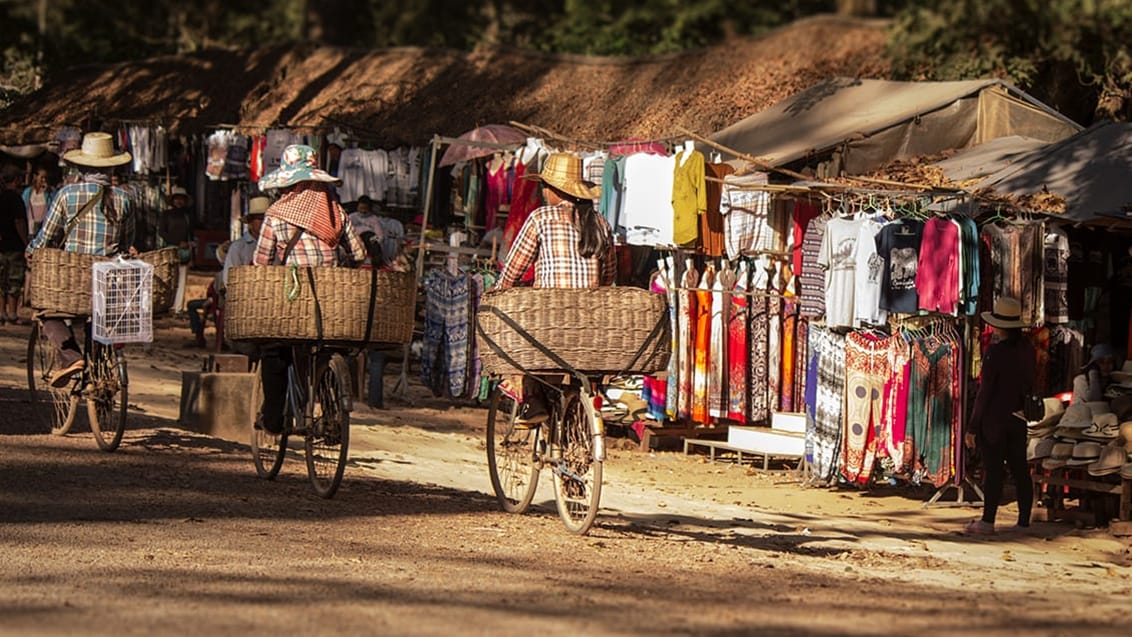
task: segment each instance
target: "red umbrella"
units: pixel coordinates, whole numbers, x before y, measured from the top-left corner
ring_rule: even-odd
[[[461,135],[456,139],[491,144],[512,146],[516,147],[525,143],[527,135],[518,129],[505,125],[488,125],[476,128]],[[446,149],[439,162],[438,166],[444,166],[453,165],[461,161],[491,155],[499,150],[498,148],[477,146],[454,142]]]

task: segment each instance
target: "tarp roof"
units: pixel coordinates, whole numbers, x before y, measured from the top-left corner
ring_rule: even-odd
[[[1066,197],[1065,218],[1080,222],[1096,221],[1101,217],[1116,217],[1132,221],[1132,174],[1132,123],[1101,122],[1067,139],[1035,150],[976,184],[976,188],[991,188],[998,193],[1018,196],[1048,191]]]
[[[961,182],[983,178],[1007,167],[1023,158],[1028,157],[1031,152],[1046,146],[1050,143],[1023,136],[1008,136],[995,139],[957,152],[946,159],[935,163],[952,182]]]
[[[176,132],[199,133],[221,124],[236,124],[252,129],[293,126],[349,128],[376,145],[424,144],[435,134],[454,136],[481,125],[514,120],[542,127],[574,139],[599,141],[671,135],[677,124],[702,133],[720,129],[824,78],[836,75],[884,76],[890,67],[884,52],[887,22],[817,15],[753,38],[733,38],[709,48],[676,54],[630,58],[557,55],[503,48],[485,48],[470,52],[417,48],[369,50],[300,46],[249,52],[212,51],[115,65],[74,68],[49,79],[48,85],[0,112],[0,143],[17,144],[42,141],[58,125],[87,122],[92,114],[111,124],[121,119],[160,120]]]
[[[1078,131],[1082,127],[1008,83],[997,79],[945,82],[903,82],[836,77],[817,84],[712,135],[710,139],[734,150],[761,158],[778,167],[803,159],[823,155],[842,147],[859,147],[857,165],[845,165],[846,173],[855,174],[877,168],[897,158],[930,154],[1012,134],[1024,134],[1046,141],[1055,141]],[[984,104],[981,96],[988,91],[995,91],[996,102]]]

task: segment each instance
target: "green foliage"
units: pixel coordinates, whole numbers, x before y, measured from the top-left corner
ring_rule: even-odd
[[[1097,117],[1127,119],[1132,113],[1132,65],[1127,44],[1132,41],[1132,4],[1124,0],[928,0],[898,13],[889,42],[895,76],[904,79],[966,79],[991,76],[1005,77],[1085,124]]]

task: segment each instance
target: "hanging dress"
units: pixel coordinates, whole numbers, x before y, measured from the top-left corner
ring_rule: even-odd
[[[694,267],[689,267],[684,274],[681,287],[686,288],[680,292],[681,305],[680,322],[680,356],[678,418],[687,420],[692,416],[693,375],[695,364],[695,347],[697,304],[696,288],[700,277]]]
[[[692,419],[699,423],[709,423],[708,398],[711,388],[709,375],[710,360],[713,294],[710,290],[714,283],[713,271],[709,268],[704,274],[699,283],[699,289],[695,293],[697,301],[696,316],[692,406]]]
[[[728,390],[727,377],[728,319],[730,312],[730,292],[735,285],[736,273],[728,267],[724,267],[717,274],[713,285],[710,336],[709,379],[708,411],[711,418],[716,419],[727,417],[728,409],[727,396]]]
[[[728,385],[727,399],[728,407],[728,418],[745,424],[747,420],[747,407],[748,391],[747,387],[748,343],[748,309],[749,299],[746,294],[749,282],[748,271],[744,262],[736,271],[728,323],[727,379]]]

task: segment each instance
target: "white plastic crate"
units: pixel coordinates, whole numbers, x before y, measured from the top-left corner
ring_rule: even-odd
[[[102,344],[152,342],[152,292],[153,266],[138,260],[117,259],[112,261],[98,262],[93,265],[92,290],[92,337]]]

